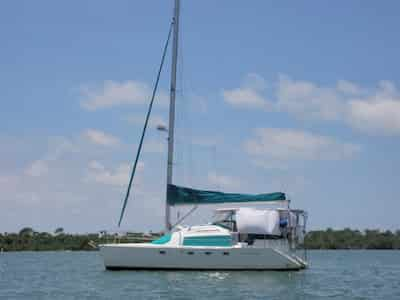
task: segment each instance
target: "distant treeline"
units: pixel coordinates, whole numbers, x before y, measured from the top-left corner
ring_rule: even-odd
[[[70,250],[74,251],[83,250],[97,250],[97,245],[103,243],[118,242],[144,242],[153,240],[159,237],[159,234],[145,235],[141,233],[127,233],[122,235],[110,234],[103,232],[96,234],[69,234],[64,232],[63,228],[57,228],[54,233],[42,232],[38,232],[31,228],[27,227],[19,231],[19,233],[0,233],[0,251],[36,251],[59,250]]]
[[[121,242],[147,242],[158,238],[161,234],[126,233],[122,235],[109,234],[105,232],[97,234],[66,234],[62,228],[57,228],[53,233],[43,232],[38,232],[28,227],[21,230],[17,233],[6,233],[0,234],[0,251],[22,251],[27,250],[34,251],[57,250],[96,250],[98,244],[118,241]],[[337,230],[328,229],[308,232],[305,239],[305,245],[307,249],[400,249],[400,230],[393,232],[389,231],[369,230],[362,231],[349,229]]]
[[[305,239],[305,245],[307,249],[400,249],[400,229],[395,232],[390,231],[370,230],[361,231],[348,229],[340,230],[328,229],[327,230],[313,231],[308,232]]]

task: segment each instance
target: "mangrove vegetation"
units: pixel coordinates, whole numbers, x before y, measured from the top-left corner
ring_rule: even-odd
[[[60,250],[96,250],[98,244],[110,242],[146,242],[151,241],[159,237],[161,233],[153,233],[147,234],[130,232],[122,234],[111,234],[106,232],[83,234],[75,234],[65,233],[61,227],[55,229],[53,233],[43,232],[37,232],[33,228],[27,227],[22,229],[17,233],[0,233],[0,251],[22,251],[26,250],[33,251]],[[400,230],[394,231],[366,230],[364,231],[347,229],[335,230],[331,229],[323,230],[316,230],[308,232],[305,238],[305,247],[308,249],[400,249]]]

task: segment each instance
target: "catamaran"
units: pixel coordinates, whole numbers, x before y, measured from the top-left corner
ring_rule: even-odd
[[[146,130],[171,34],[173,35],[169,117],[169,123],[168,128],[160,128],[168,132],[167,185],[166,189],[165,234],[160,238],[150,243],[114,243],[98,245],[104,261],[105,268],[109,270],[134,269],[178,269],[201,270],[299,270],[308,267],[305,249],[301,249],[306,229],[307,213],[302,210],[290,208],[290,201],[284,193],[280,192],[261,194],[247,194],[227,193],[197,189],[173,185],[173,167],[175,100],[178,46],[180,0],[175,0],[174,13],[149,107],[123,205],[118,226],[122,221],[143,143]],[[216,209],[213,221],[207,224],[195,226],[185,226],[181,224],[187,215],[179,219],[175,224],[171,224],[170,207],[182,205],[193,206],[189,213],[193,211],[200,205],[220,205],[225,203],[244,204],[250,207],[224,207]],[[266,208],[251,207],[250,203],[270,205]]]

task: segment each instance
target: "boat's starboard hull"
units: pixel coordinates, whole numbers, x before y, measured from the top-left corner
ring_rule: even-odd
[[[104,260],[105,268],[111,270],[137,269],[162,270],[299,270],[305,268],[305,264],[293,257],[272,248],[247,248],[225,247],[165,247],[159,245],[143,244],[108,244],[104,245],[100,245],[100,252]]]

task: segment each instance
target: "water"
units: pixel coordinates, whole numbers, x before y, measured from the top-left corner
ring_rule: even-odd
[[[98,252],[34,252],[0,253],[0,299],[211,299],[361,299],[400,299],[400,251],[310,251],[311,268],[297,272],[270,272],[260,271],[246,272],[240,271],[236,272],[148,271],[121,271],[117,272],[105,271]]]

